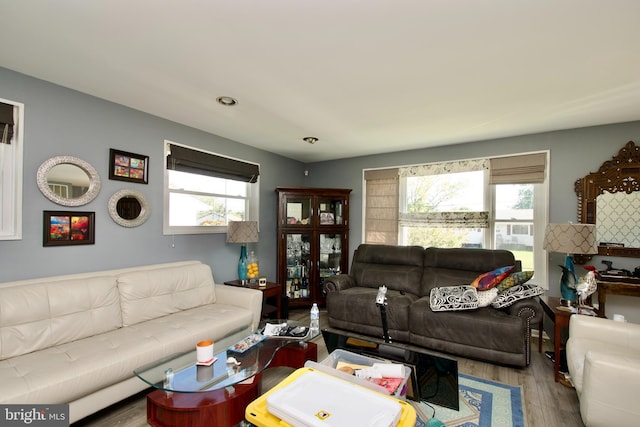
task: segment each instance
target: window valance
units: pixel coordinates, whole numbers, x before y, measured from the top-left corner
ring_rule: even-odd
[[[477,159],[473,160],[450,161],[446,162],[402,167],[398,169],[399,175],[403,177],[416,176],[423,176],[444,174],[475,171],[485,170],[489,169],[488,159]]]

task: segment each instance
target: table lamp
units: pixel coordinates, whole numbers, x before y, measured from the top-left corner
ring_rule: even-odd
[[[576,286],[578,282],[578,278],[575,270],[573,254],[589,255],[598,253],[598,246],[596,240],[595,229],[595,225],[591,224],[584,224],[562,223],[560,224],[548,224],[546,229],[543,246],[545,250],[552,252],[558,252],[566,254],[564,266],[560,266],[563,270],[560,282],[560,287],[563,303],[567,305],[572,305],[576,300]]]
[[[251,243],[258,242],[258,226],[257,221],[228,221],[227,238],[227,243],[241,243],[241,251],[238,266],[238,277],[242,284],[246,284],[247,280],[247,257],[246,244]]]

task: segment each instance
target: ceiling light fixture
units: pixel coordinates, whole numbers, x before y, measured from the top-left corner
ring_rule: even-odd
[[[318,138],[314,137],[304,137],[303,140],[304,141],[310,144],[313,144],[317,142],[318,140]]]
[[[235,98],[228,96],[221,96],[215,99],[220,104],[224,106],[234,106],[238,104],[238,102]]]

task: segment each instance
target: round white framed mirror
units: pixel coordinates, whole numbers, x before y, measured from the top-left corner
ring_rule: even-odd
[[[150,208],[147,198],[139,191],[128,189],[124,189],[116,192],[111,196],[108,206],[109,214],[114,222],[124,227],[136,227],[146,222],[150,215]]]
[[[87,162],[76,157],[70,156],[58,156],[49,159],[42,163],[37,172],[37,184],[39,189],[46,198],[60,205],[73,207],[85,205],[95,199],[100,190],[101,182],[98,174],[95,168]]]

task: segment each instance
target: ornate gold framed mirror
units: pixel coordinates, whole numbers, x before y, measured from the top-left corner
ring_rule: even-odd
[[[640,178],[640,149],[633,141],[629,141],[612,159],[604,162],[597,171],[589,174],[575,182],[575,191],[578,197],[578,222],[596,225],[596,233],[599,243],[599,255],[640,258],[640,244],[637,236],[640,236]]]
[[[37,184],[39,189],[46,198],[60,205],[73,207],[85,205],[95,199],[100,190],[101,184],[99,176],[94,167],[85,161],[73,156],[58,156],[49,159],[42,163],[37,172]]]

